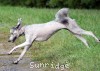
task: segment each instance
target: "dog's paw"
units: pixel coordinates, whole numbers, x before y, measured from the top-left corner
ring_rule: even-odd
[[[9,53],[8,51],[7,55],[11,55],[13,53]]]
[[[14,64],[18,64],[18,61],[17,60],[12,63]]]
[[[97,42],[99,43],[100,42],[100,38]]]

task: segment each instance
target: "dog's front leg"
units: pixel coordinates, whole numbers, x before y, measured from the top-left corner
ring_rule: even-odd
[[[30,45],[30,43],[29,42],[25,42],[21,44],[17,46],[16,46],[9,52],[7,53],[10,54],[15,50],[15,49],[26,46]]]
[[[81,33],[87,35],[91,36],[98,42],[100,42],[100,40],[90,31],[83,30]]]
[[[87,39],[85,39],[80,35],[74,35],[79,39],[89,48],[89,46],[86,40]]]
[[[26,52],[30,47],[31,46],[33,41],[35,40],[36,36],[30,36],[32,37],[27,36],[26,41],[26,42],[19,46],[21,46],[21,47],[25,46],[23,51],[19,57],[15,62],[14,60],[14,64],[17,64],[22,58]]]
[[[26,52],[30,47],[31,46],[25,46],[23,51],[19,57],[15,62],[14,60],[14,64],[18,64],[18,63],[22,58]]]

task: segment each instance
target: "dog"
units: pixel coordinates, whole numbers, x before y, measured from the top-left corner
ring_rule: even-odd
[[[18,63],[23,57],[26,52],[31,46],[34,41],[45,41],[47,40],[54,34],[58,31],[62,29],[68,30],[69,31],[79,39],[89,48],[87,41],[82,37],[83,34],[91,36],[98,42],[100,42],[100,41],[91,31],[87,31],[80,28],[77,24],[75,20],[70,18],[68,15],[68,8],[64,8],[60,9],[57,13],[56,12],[55,19],[49,22],[41,24],[38,24],[26,25],[22,27],[22,19],[20,18],[19,17],[18,22],[16,26],[10,29],[10,36],[8,42],[13,42],[20,36],[24,35],[26,40],[25,42],[19,45],[14,47],[10,52],[8,52],[9,55],[13,53],[12,52],[18,48],[23,47],[24,47],[23,51],[19,57],[15,62],[14,60],[14,64],[18,64]]]

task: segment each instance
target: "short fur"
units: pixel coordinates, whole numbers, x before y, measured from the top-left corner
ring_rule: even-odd
[[[21,27],[21,19],[18,19],[18,23],[16,27],[18,29],[12,29],[14,30],[10,32],[11,34],[10,39],[9,37],[9,42],[14,41],[12,40],[16,37],[17,39],[20,35],[24,34],[25,36],[26,41],[23,43],[19,45],[14,47],[8,54],[10,54],[15,50],[18,48],[23,47],[24,47],[24,50],[23,51],[17,60],[13,62],[16,64],[20,61],[26,52],[30,47],[34,41],[45,41],[49,39],[53,34],[62,29],[69,30],[69,32],[70,32],[74,35],[79,39],[89,48],[87,41],[82,37],[83,34],[91,36],[98,42],[100,42],[98,38],[90,31],[87,31],[80,28],[77,24],[75,20],[70,18],[68,15],[68,9],[66,8],[64,8],[60,10],[56,13],[55,18],[55,19],[56,20],[45,23],[41,24],[36,24],[28,25]]]

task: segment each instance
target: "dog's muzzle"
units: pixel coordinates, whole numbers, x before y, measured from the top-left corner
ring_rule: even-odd
[[[15,36],[13,40],[8,40],[8,42],[13,42],[18,38],[16,37]]]

